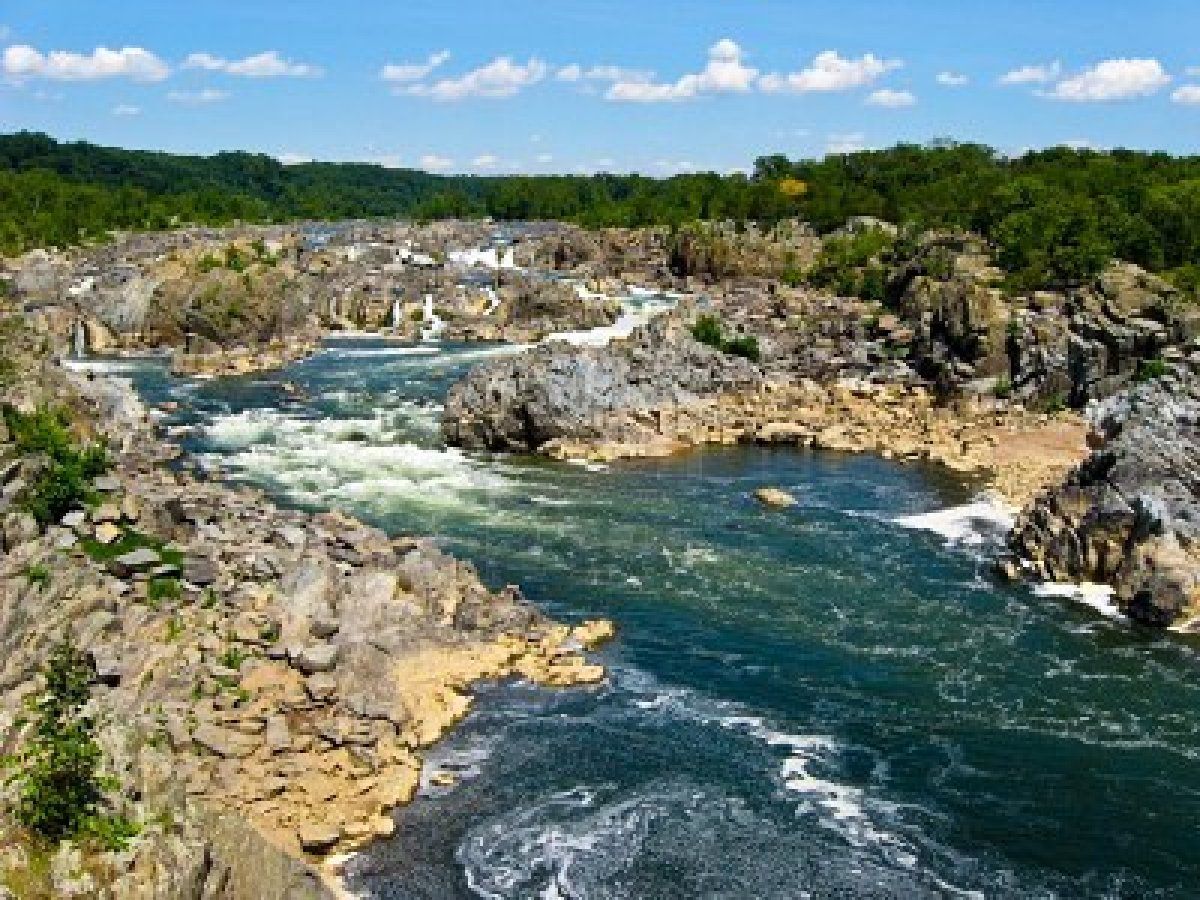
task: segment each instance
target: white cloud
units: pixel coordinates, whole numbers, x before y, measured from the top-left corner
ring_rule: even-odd
[[[579,81],[585,76],[582,67],[578,64],[573,63],[559,68],[554,76],[556,80],[568,82],[575,82]]]
[[[510,57],[502,56],[483,66],[456,78],[445,78],[430,84],[410,84],[396,89],[397,93],[430,98],[437,101],[450,102],[473,98],[501,99],[513,96],[525,88],[539,82],[545,78],[549,67],[540,59],[532,58],[525,64],[515,63]]]
[[[184,68],[196,69],[252,78],[296,77],[300,78],[317,77],[324,73],[320,67],[286,59],[276,50],[269,50],[237,60],[232,60],[217,56],[207,52],[196,52],[189,55],[182,64]]]
[[[169,91],[166,98],[171,102],[186,105],[204,105],[223,101],[229,97],[229,93],[218,89],[207,88],[194,91]]]
[[[451,57],[451,53],[447,50],[442,50],[432,54],[422,63],[415,63],[385,64],[380,71],[379,77],[385,81],[395,83],[408,83],[420,81],[447,62]]]
[[[697,171],[697,166],[689,160],[681,160],[659,159],[654,164],[657,169],[666,174],[688,174]]]
[[[494,169],[499,165],[500,161],[496,155],[487,153],[475,157],[472,161],[472,166],[477,169]]]
[[[1171,78],[1157,59],[1149,58],[1121,58],[1103,61],[1076,75],[1060,81],[1041,95],[1054,99],[1075,102],[1100,102],[1138,98],[1153,95],[1170,83]]]
[[[544,165],[553,162],[554,158],[553,154],[547,153],[539,153],[536,157],[537,162]]]
[[[135,105],[127,104],[119,104],[112,108],[112,115],[123,117],[132,117],[141,114],[141,108]]]
[[[136,47],[127,47],[115,50],[100,46],[87,55],[66,51],[52,51],[45,53],[27,45],[14,45],[5,49],[0,64],[5,76],[18,81],[34,78],[42,78],[59,81],[87,81],[119,77],[141,82],[158,82],[168,77],[170,70],[166,63],[150,51]]]
[[[772,73],[760,78],[759,85],[762,90],[772,93],[790,92],[795,93],[830,92],[844,91],[870,85],[887,73],[901,67],[903,63],[898,60],[886,60],[869,53],[857,59],[844,58],[837,51],[827,50],[818,54],[807,68],[786,74]]]
[[[883,88],[874,91],[867,97],[865,102],[869,105],[894,109],[914,106],[917,102],[917,98],[912,92],[905,90],[898,90],[887,88]]]
[[[1192,105],[1200,105],[1200,85],[1190,84],[1181,86],[1172,93],[1171,98],[1173,102],[1181,104]]]
[[[281,163],[286,166],[308,163],[314,161],[313,157],[309,155],[291,152],[284,152],[276,155],[276,159]]]
[[[866,149],[865,135],[860,132],[840,134],[830,134],[827,139],[826,150],[828,154],[838,155],[856,153]]]
[[[970,81],[969,77],[963,74],[948,70],[943,70],[937,74],[936,79],[938,84],[948,87],[959,87],[966,86]]]
[[[1028,65],[1006,72],[999,80],[999,84],[1004,85],[1045,84],[1055,81],[1059,77],[1063,68],[1058,60],[1048,64]]]
[[[427,154],[420,157],[419,164],[422,169],[435,172],[447,170],[454,165],[453,160],[449,158],[435,154]]]
[[[728,93],[745,93],[752,89],[759,70],[744,64],[742,47],[725,37],[709,47],[707,63],[701,72],[686,74],[673,83],[655,82],[650,74],[611,67],[596,67],[597,77],[613,80],[605,96],[609,100],[631,102],[672,102],[690,100],[705,94]]]

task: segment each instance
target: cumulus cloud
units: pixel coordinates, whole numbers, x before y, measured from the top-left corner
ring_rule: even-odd
[[[449,102],[475,98],[500,99],[512,97],[525,88],[542,81],[548,72],[548,66],[540,59],[532,58],[523,64],[514,62],[511,57],[502,56],[481,67],[468,72],[458,78],[445,78],[430,84],[416,83],[397,88],[397,92],[413,96],[427,97],[437,101]]]
[[[605,95],[608,100],[630,102],[674,102],[693,99],[705,94],[730,93],[744,93],[751,90],[758,75],[758,70],[745,64],[741,47],[731,39],[725,37],[709,47],[706,65],[700,72],[686,74],[674,82],[656,82],[651,75],[608,67],[600,67],[597,71],[612,75],[613,82]]]
[[[320,67],[286,59],[276,50],[269,50],[237,60],[232,60],[206,52],[196,52],[189,55],[182,64],[184,68],[195,69],[251,78],[268,78],[285,77],[308,78],[320,76],[324,72]]]
[[[842,57],[837,51],[827,50],[818,54],[809,66],[799,71],[784,74],[774,73],[763,76],[759,82],[760,89],[772,93],[804,93],[845,91],[870,85],[887,73],[901,67],[903,63],[898,60],[886,60],[869,53],[856,59]]]
[[[911,107],[917,103],[917,98],[912,92],[905,90],[899,90],[884,88],[873,91],[867,98],[865,102],[869,105],[887,108],[898,108]]]
[[[1056,80],[1061,75],[1062,67],[1058,60],[1048,64],[1027,65],[1010,71],[1000,77],[999,84],[1004,85],[1047,84]]]
[[[553,154],[547,153],[539,153],[536,157],[537,162],[544,165],[553,162],[554,158]]]
[[[166,98],[171,102],[183,105],[202,105],[220,102],[230,97],[228,92],[211,88],[207,88],[194,91],[169,91]]]
[[[454,163],[452,159],[435,154],[426,154],[420,157],[419,163],[421,168],[430,171],[444,171],[452,167]]]
[[[472,161],[472,166],[477,169],[488,170],[496,168],[499,164],[500,160],[495,154],[486,153],[475,157]]]
[[[1157,59],[1149,58],[1117,58],[1103,61],[1075,75],[1059,81],[1040,95],[1054,99],[1073,102],[1101,102],[1130,99],[1153,95],[1170,83],[1171,78]]]
[[[116,50],[100,46],[87,55],[68,51],[51,51],[44,53],[28,45],[14,45],[5,49],[0,62],[0,68],[9,79],[19,81],[36,78],[60,81],[89,81],[110,78],[125,78],[140,82],[155,82],[163,80],[171,73],[168,65],[154,53],[139,47],[126,47]]]
[[[309,155],[292,152],[284,152],[276,155],[276,159],[285,166],[296,165],[313,162],[314,158]]]
[[[948,87],[961,87],[969,84],[970,78],[964,74],[948,70],[943,70],[937,74],[936,79],[938,84]]]
[[[135,105],[127,104],[119,104],[112,108],[112,115],[123,117],[130,117],[139,115],[141,112],[141,108]]]
[[[1190,84],[1181,86],[1172,93],[1171,98],[1173,102],[1188,105],[1200,105],[1200,85]]]
[[[379,77],[386,82],[406,84],[422,80],[446,63],[451,57],[451,53],[447,50],[442,50],[432,54],[422,63],[413,63],[385,64],[380,71]]]

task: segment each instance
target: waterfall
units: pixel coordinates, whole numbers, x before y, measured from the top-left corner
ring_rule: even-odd
[[[73,346],[74,356],[77,358],[84,358],[87,354],[87,335],[82,320],[76,320],[74,327]]]
[[[397,330],[400,328],[401,312],[400,301],[398,297],[394,297],[392,306],[391,315],[392,327]]]
[[[424,297],[423,307],[424,319],[426,325],[421,334],[423,341],[435,341],[444,328],[444,323],[434,310],[434,303],[432,294],[427,293]]]

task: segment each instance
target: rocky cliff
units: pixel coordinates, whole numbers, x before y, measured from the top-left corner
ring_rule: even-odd
[[[1134,619],[1158,626],[1178,624],[1191,628],[1200,614],[1200,360],[1193,358],[1170,367],[1165,374],[1094,406],[1090,411],[1095,450],[1062,484],[1046,493],[1021,515],[1009,539],[1012,549],[1038,577],[1059,581],[1091,581],[1114,585],[1119,606]]]
[[[665,317],[635,331],[630,338],[601,347],[577,347],[554,341],[513,357],[494,360],[477,367],[449,391],[441,428],[447,443],[468,448],[531,452],[556,439],[602,439],[642,438],[641,430],[634,421],[639,412],[686,407],[703,398],[754,386],[762,381],[762,372],[752,363],[696,342],[681,322]]]

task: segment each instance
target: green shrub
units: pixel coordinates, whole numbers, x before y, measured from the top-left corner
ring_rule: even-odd
[[[1007,399],[1011,397],[1013,390],[1012,382],[1006,377],[1000,377],[994,384],[992,388],[992,393],[995,398],[1000,399]]]
[[[700,315],[691,330],[694,339],[699,342],[718,349],[723,348],[723,338],[721,325],[717,317],[710,315]]]
[[[77,445],[68,427],[69,418],[64,410],[41,407],[31,413],[23,413],[7,405],[3,410],[4,420],[21,455],[45,454],[49,463],[33,480],[22,495],[22,504],[41,525],[45,526],[56,522],[73,509],[94,502],[96,496],[91,481],[109,468],[106,450],[102,444]]]
[[[1145,382],[1163,377],[1169,371],[1166,362],[1160,358],[1140,359],[1135,378],[1136,382]]]
[[[726,339],[719,321],[714,315],[701,315],[693,325],[691,331],[693,338],[699,342],[731,355],[741,356],[756,362],[760,360],[760,352],[757,340],[754,336],[742,336]]]
[[[151,578],[147,585],[147,603],[156,609],[165,601],[178,599],[181,593],[181,588],[179,580],[175,578]]]
[[[755,362],[760,360],[760,352],[757,339],[752,336],[741,336],[727,340],[723,343],[722,348],[726,353],[748,359]]]
[[[24,574],[25,578],[32,584],[36,584],[41,590],[49,585],[51,577],[50,569],[43,564],[31,564],[25,569]]]
[[[92,668],[88,659],[69,639],[54,646],[44,670],[45,691],[28,703],[33,728],[21,752],[3,759],[6,768],[13,770],[6,783],[17,790],[12,813],[19,823],[37,836],[50,842],[89,837],[106,849],[121,849],[137,832],[136,826],[121,818],[103,813],[103,793],[114,786],[112,780],[100,774],[101,750],[95,739],[95,720],[83,712],[88,700]]]

